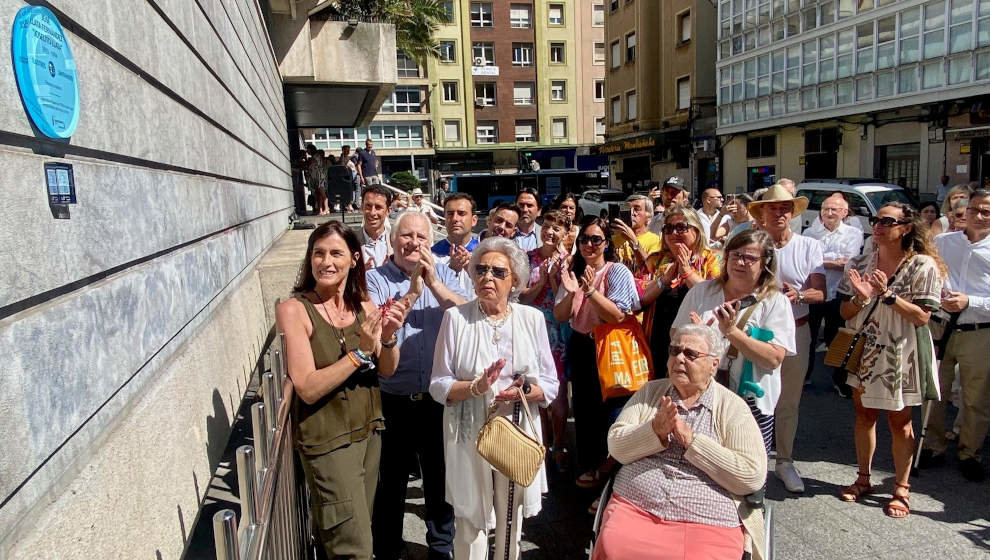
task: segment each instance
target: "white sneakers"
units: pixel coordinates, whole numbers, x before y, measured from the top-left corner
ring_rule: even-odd
[[[792,462],[777,462],[774,471],[776,476],[784,485],[789,492],[796,493],[802,493],[806,490],[800,475]]]

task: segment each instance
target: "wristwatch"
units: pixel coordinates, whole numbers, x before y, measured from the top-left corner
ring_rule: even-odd
[[[884,295],[881,300],[884,304],[889,306],[894,304],[896,300],[897,296],[891,291],[886,292],[889,295]]]
[[[630,246],[631,247],[633,251],[639,251],[640,247],[640,243],[638,241],[634,243],[631,243]]]
[[[803,292],[799,291],[797,291],[798,302],[799,304],[803,304],[805,300],[805,296]]]

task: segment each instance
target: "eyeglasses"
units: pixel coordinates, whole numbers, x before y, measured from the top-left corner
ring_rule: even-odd
[[[871,216],[869,220],[870,225],[874,227],[883,227],[885,228],[892,227],[896,225],[906,225],[912,222],[905,220],[901,220],[888,216],[881,217]]]
[[[674,224],[665,224],[662,229],[663,234],[668,234],[675,233],[679,235],[683,235],[687,233],[691,227],[691,225],[681,222]]]
[[[475,271],[476,275],[479,280],[484,278],[488,275],[489,271],[495,279],[502,280],[508,277],[510,271],[506,268],[479,264],[475,266]]]
[[[738,260],[743,262],[747,266],[751,266],[758,262],[762,258],[761,256],[753,255],[740,251],[734,250],[736,251],[729,251],[728,255],[730,260]]]
[[[606,240],[604,237],[596,235],[589,236],[589,235],[582,234],[577,237],[577,241],[579,245],[590,243],[594,246],[597,247],[603,244]]]
[[[714,357],[713,354],[699,352],[686,347],[671,344],[668,349],[668,353],[670,357],[675,357],[682,353],[689,362],[693,362],[702,357]]]
[[[978,208],[973,206],[969,206],[966,208],[966,212],[976,215],[983,219],[990,219],[990,208]]]

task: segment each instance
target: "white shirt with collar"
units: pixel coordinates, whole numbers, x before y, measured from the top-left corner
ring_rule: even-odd
[[[945,289],[966,294],[969,299],[968,307],[962,311],[957,321],[960,325],[990,322],[990,235],[975,243],[970,242],[964,231],[942,233],[934,238],[938,252],[947,266],[949,273],[948,278],[944,284]]]
[[[860,254],[864,243],[862,231],[841,221],[833,232],[828,230],[821,221],[819,217],[809,228],[804,231],[803,235],[820,241],[823,247],[823,256],[825,260],[847,259]],[[845,270],[825,268],[826,286],[827,290],[826,301],[835,300],[837,287]]]
[[[392,253],[389,237],[390,228],[386,227],[378,238],[371,238],[363,226],[359,235],[362,245],[362,252],[366,263],[372,261],[372,267],[382,266]],[[387,219],[385,224],[388,225]]]

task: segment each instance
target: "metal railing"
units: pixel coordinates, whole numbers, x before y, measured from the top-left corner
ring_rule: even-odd
[[[447,232],[442,220],[444,213],[443,207],[427,200],[424,195],[424,205],[428,206],[442,221],[438,224],[432,224],[432,229],[434,233],[434,239],[441,239],[446,238]],[[395,195],[410,196],[407,191],[397,188],[382,181],[382,186],[393,192]]]
[[[261,376],[262,402],[254,403],[250,409],[254,446],[242,445],[236,450],[236,469],[241,507],[240,525],[235,513],[229,508],[216,513],[212,519],[217,560],[275,560],[305,558],[308,544],[309,518],[304,481],[297,480],[293,441],[291,410],[293,387],[287,375],[284,353],[284,334],[278,334],[276,347],[269,349],[271,370]]]

